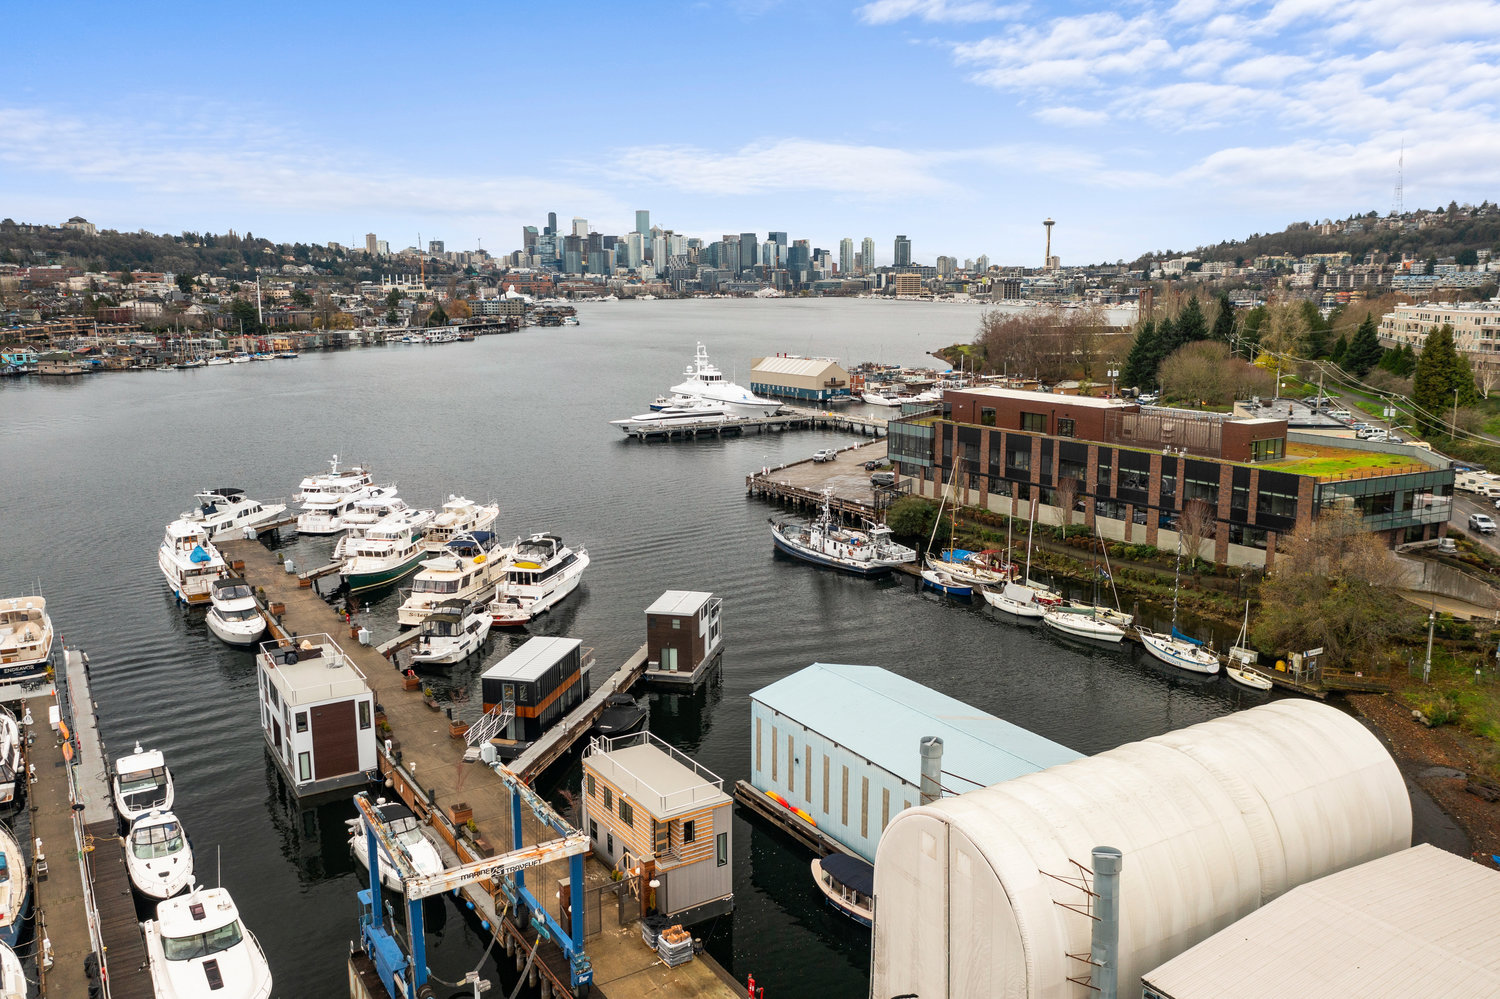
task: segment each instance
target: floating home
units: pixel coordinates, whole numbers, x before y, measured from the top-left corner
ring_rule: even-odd
[[[722,601],[709,592],[668,590],[646,609],[647,625],[647,666],[644,677],[654,683],[694,686],[707,672],[722,650],[723,640],[721,617]]]
[[[481,674],[482,709],[487,713],[497,708],[510,713],[492,741],[501,760],[513,759],[539,738],[548,728],[581,702],[585,695],[586,675],[583,669],[581,641],[557,637],[534,637]]]
[[[722,779],[649,732],[610,738],[593,738],[584,756],[583,815],[594,853],[617,870],[633,875],[639,867],[644,897],[651,903],[649,884],[655,882],[654,910],[674,920],[689,924],[727,912],[732,908],[732,799],[724,792]]]
[[[835,359],[824,357],[810,357],[788,354],[778,354],[773,356],[754,359],[751,376],[751,391],[757,394],[783,397],[823,404],[848,401],[850,397],[850,374]]]
[[[261,724],[270,753],[298,795],[310,795],[364,784],[377,765],[374,720],[374,695],[361,671],[327,634],[264,642],[257,658]]]
[[[879,667],[816,663],[751,694],[752,786],[762,792],[773,792],[811,815],[819,831],[843,848],[873,864],[880,837],[897,813],[920,802],[923,738],[936,736],[943,744],[942,769],[955,776],[943,776],[943,786],[960,791],[982,787],[1081,758],[1078,752]]]

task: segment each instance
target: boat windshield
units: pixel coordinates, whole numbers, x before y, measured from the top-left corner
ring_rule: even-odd
[[[413,592],[426,593],[458,593],[458,580],[424,579],[419,578],[414,583]]]
[[[120,794],[131,809],[139,809],[152,804],[159,804],[165,801],[166,778],[164,767],[123,775],[119,781]]]
[[[222,586],[216,591],[219,597],[226,600],[233,599],[243,599],[252,597],[253,593],[248,584],[238,584],[229,586]]]
[[[224,926],[199,934],[178,937],[162,936],[163,956],[170,961],[183,961],[203,958],[232,949],[242,942],[242,932],[237,919]]]
[[[216,611],[219,618],[226,623],[249,621],[260,618],[260,612],[256,609],[243,609],[241,610],[220,610]]]
[[[177,822],[168,822],[135,829],[131,835],[131,846],[133,854],[137,859],[150,860],[169,856],[181,851],[183,842],[181,828]]]
[[[460,622],[434,619],[430,619],[424,624],[423,633],[434,637],[452,637],[462,633]]]

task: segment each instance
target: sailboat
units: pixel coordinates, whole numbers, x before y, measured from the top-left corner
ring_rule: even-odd
[[[928,546],[929,552],[926,561],[927,567],[920,571],[924,587],[932,589],[950,596],[967,599],[972,596],[973,587],[966,582],[959,579],[941,566],[941,562],[930,555],[930,550],[935,541],[936,534],[941,522],[942,515],[953,481],[951,475],[947,488],[943,493]],[[947,552],[953,552],[953,523],[950,518],[950,541]]]
[[[1030,567],[1032,546],[1038,498],[1033,494],[1030,508],[1024,582],[1007,581],[998,589],[982,589],[982,595],[989,605],[1019,617],[1032,618],[1042,618],[1047,608],[1061,604],[1061,595],[1051,588],[1033,581],[1030,577]]]
[[[1220,665],[1217,655],[1203,647],[1203,643],[1180,633],[1177,625],[1182,547],[1180,533],[1178,537],[1176,567],[1174,573],[1174,588],[1171,631],[1166,634],[1153,631],[1141,626],[1136,629],[1146,649],[1152,656],[1169,665],[1194,672],[1213,675],[1219,671]]]
[[[1247,600],[1245,613],[1241,631],[1234,646],[1228,652],[1225,671],[1231,680],[1252,689],[1262,691],[1270,690],[1273,684],[1269,676],[1254,668],[1258,660],[1258,652],[1247,645],[1249,601]]]
[[[1108,564],[1107,546],[1101,536],[1098,540],[1103,554],[1104,566],[1096,566],[1093,602],[1088,604],[1070,603],[1048,608],[1044,613],[1043,623],[1055,630],[1079,637],[1114,642],[1123,641],[1127,628],[1133,624],[1133,616],[1124,614],[1119,605],[1119,599]],[[1112,609],[1099,603],[1099,586],[1101,579],[1108,579],[1114,595],[1116,608]]]

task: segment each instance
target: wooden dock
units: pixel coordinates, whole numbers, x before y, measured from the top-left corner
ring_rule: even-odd
[[[617,692],[626,691],[640,679],[646,670],[647,646],[643,644],[620,669],[607,678],[580,704],[550,728],[515,760],[511,768],[530,784],[553,763],[586,736],[603,711],[608,697]]]
[[[506,851],[512,842],[511,794],[504,782],[481,763],[464,763],[466,742],[452,727],[441,706],[429,708],[419,690],[405,690],[397,656],[389,658],[348,638],[343,616],[276,563],[274,554],[253,541],[232,541],[220,546],[226,557],[244,561],[247,581],[264,589],[266,602],[283,604],[279,625],[291,634],[337,634],[340,645],[365,676],[390,727],[391,752],[380,752],[380,767],[397,793],[457,857],[470,860]],[[617,934],[602,933],[586,940],[585,949],[594,967],[593,995],[611,999],[732,998],[726,975],[705,955],[676,969],[665,969],[635,933],[634,946]],[[566,964],[555,943],[542,943],[532,970],[553,996],[570,994]],[[553,886],[569,876],[566,861],[528,869],[525,877],[556,919],[562,918]],[[578,723],[554,726],[563,730],[553,742],[537,744],[535,759],[521,762],[535,775],[550,760],[555,760],[589,730],[579,714]],[[533,938],[498,913],[490,921],[499,945],[522,962]],[[521,834],[523,843],[533,844],[554,838],[556,834],[523,808]],[[601,681],[597,692],[629,685],[646,660],[642,649],[621,668],[622,675]],[[483,883],[462,889],[478,912],[494,912],[494,900]],[[591,888],[610,881],[610,872],[592,856],[586,858],[585,882]],[[474,829],[450,820],[455,805],[469,809]]]
[[[733,798],[740,804],[790,837],[801,845],[811,850],[820,858],[835,853],[842,853],[852,856],[858,856],[841,843],[824,833],[813,824],[803,819],[782,806],[745,780],[738,780],[734,787]]]

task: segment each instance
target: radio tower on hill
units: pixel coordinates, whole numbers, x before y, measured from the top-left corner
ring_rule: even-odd
[[[1394,193],[1392,215],[1398,217],[1404,215],[1404,198],[1403,194],[1404,172],[1404,138],[1401,145],[1401,151],[1398,160],[1398,173]]]

